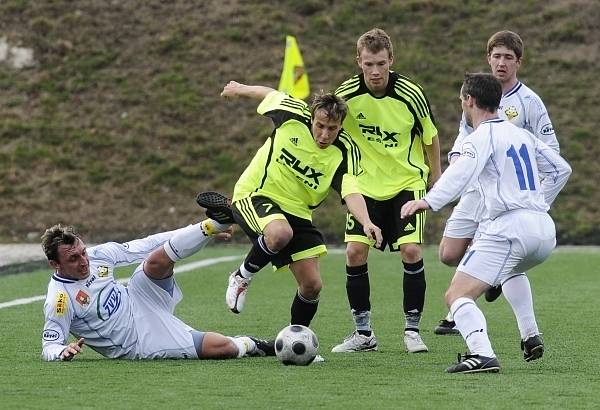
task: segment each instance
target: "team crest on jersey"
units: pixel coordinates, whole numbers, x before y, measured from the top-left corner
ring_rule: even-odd
[[[508,106],[504,111],[505,114],[508,120],[510,121],[518,116],[519,114],[515,106]]]
[[[90,298],[88,294],[82,290],[79,290],[79,291],[76,296],[76,300],[82,307],[86,307],[88,306],[90,302]]]
[[[60,316],[64,315],[67,309],[67,304],[68,298],[67,294],[63,292],[59,292],[57,295],[56,304],[56,315]]]
[[[97,273],[98,277],[107,277],[109,273],[109,268],[106,266],[100,266],[98,267],[98,271]]]

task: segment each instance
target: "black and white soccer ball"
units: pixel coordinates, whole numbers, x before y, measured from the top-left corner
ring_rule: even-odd
[[[317,354],[319,343],[316,335],[310,328],[300,325],[290,325],[281,330],[278,334],[275,340],[275,351],[276,355],[281,362],[286,365],[308,365],[313,362]]]

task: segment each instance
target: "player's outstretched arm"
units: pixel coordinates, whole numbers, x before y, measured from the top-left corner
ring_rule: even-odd
[[[60,360],[64,361],[68,361],[72,360],[75,356],[81,352],[84,342],[84,338],[80,338],[77,342],[73,342],[66,346],[60,356]]]
[[[221,96],[226,98],[239,97],[247,97],[256,99],[261,100],[265,98],[270,92],[275,91],[274,89],[269,87],[257,85],[248,85],[236,82],[237,81],[229,81],[225,86],[222,92],[221,91]]]

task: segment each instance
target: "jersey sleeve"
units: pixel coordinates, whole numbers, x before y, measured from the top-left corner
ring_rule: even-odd
[[[478,138],[472,138],[472,134],[465,137],[461,148],[461,152],[460,157],[447,168],[431,190],[427,193],[423,199],[428,203],[432,210],[437,211],[450,202],[458,197],[470,186],[475,182],[482,171],[490,154],[490,149],[491,143],[485,135],[479,135]]]
[[[532,95],[528,97],[527,114],[532,132],[540,140],[556,152],[560,152],[560,149],[558,141],[554,131],[553,125],[548,114],[546,107],[539,97]]]
[[[73,311],[67,292],[63,290],[49,289],[44,306],[44,312],[45,320],[44,329],[42,333],[42,358],[47,361],[51,361],[60,360],[60,355],[65,348],[69,333],[70,325],[73,318]]]
[[[553,149],[539,139],[535,139],[536,147],[535,145],[536,160],[546,203],[550,206],[567,182],[572,170],[569,164]]]
[[[433,116],[429,102],[421,86],[409,79],[403,76],[399,76],[394,87],[397,94],[407,101],[408,101],[420,124],[422,142],[426,145],[430,145],[433,143],[433,139],[438,133],[436,126],[434,124]]]
[[[465,116],[463,111],[461,117],[461,121],[460,119],[458,134],[456,138],[452,148],[448,153],[448,161],[450,164],[452,157],[456,156],[460,156],[463,142],[465,137],[473,132],[473,128],[467,124]]]
[[[257,108],[257,113],[268,117],[272,119],[277,128],[289,119],[296,119],[304,123],[309,124],[311,121],[311,115],[307,105],[304,101],[300,100],[278,91],[272,91],[262,101]]]

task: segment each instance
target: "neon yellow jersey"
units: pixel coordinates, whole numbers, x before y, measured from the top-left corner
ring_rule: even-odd
[[[347,100],[349,112],[344,122],[344,128],[358,145],[362,156],[360,166],[364,172],[358,178],[359,187],[362,194],[378,200],[389,199],[402,190],[422,190],[426,188],[429,169],[425,162],[423,144],[430,145],[437,133],[429,103],[421,87],[411,80],[394,72],[390,72],[388,87],[383,97],[374,97],[369,91],[365,83],[363,74],[357,75],[344,82],[335,92]]]
[[[305,102],[273,90],[259,105],[257,112],[271,118],[275,125],[275,130],[258,151],[235,185],[233,197],[233,202],[254,195],[266,196],[278,204],[284,211],[301,218],[312,220],[312,212],[326,197],[331,186],[344,198],[349,194],[359,192],[356,177],[359,173],[360,152],[348,134],[342,130],[334,142],[325,149],[321,149],[315,142],[311,132],[311,114]]]

